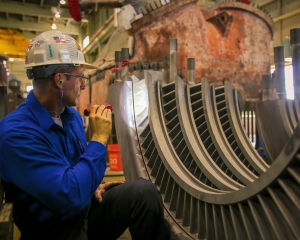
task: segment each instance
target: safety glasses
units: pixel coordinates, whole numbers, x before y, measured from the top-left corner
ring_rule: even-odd
[[[75,77],[79,79],[80,80],[82,84],[86,85],[87,82],[89,78],[90,77],[80,76],[68,73],[60,73],[62,74]]]

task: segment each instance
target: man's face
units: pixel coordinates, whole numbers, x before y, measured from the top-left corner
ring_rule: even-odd
[[[77,106],[79,103],[79,99],[81,92],[81,90],[84,90],[87,83],[87,81],[85,84],[85,79],[80,77],[84,77],[84,69],[81,67],[77,67],[70,73],[65,75],[65,79],[69,79],[63,81],[62,86],[64,96],[63,97],[63,101],[62,101],[64,106]]]

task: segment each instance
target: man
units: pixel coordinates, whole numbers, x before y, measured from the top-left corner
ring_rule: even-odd
[[[54,240],[117,239],[128,226],[133,239],[165,239],[162,198],[153,184],[143,179],[126,182],[115,182],[100,184],[104,176],[106,165],[106,144],[111,131],[111,111],[104,106],[94,105],[91,109],[89,117],[89,123],[91,130],[91,140],[87,146],[81,116],[72,107],[78,104],[81,91],[85,89],[86,79],[84,75],[84,68],[97,68],[85,62],[84,57],[79,45],[73,38],[58,31],[48,31],[39,35],[31,41],[26,52],[26,65],[28,78],[32,79],[33,87],[26,100],[18,109],[4,118],[0,123],[0,175],[4,183],[6,195],[13,201],[15,223],[21,232],[21,240],[34,240],[49,239]]]

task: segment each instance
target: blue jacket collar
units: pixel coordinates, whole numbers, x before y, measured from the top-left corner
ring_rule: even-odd
[[[37,99],[34,95],[32,90],[31,90],[28,95],[26,99],[26,104],[30,110],[37,120],[39,124],[43,129],[47,130],[55,123],[48,111],[45,108]],[[61,116],[62,121],[64,122],[65,120],[70,121],[74,119],[74,115],[69,109],[69,107],[65,107],[65,109]]]

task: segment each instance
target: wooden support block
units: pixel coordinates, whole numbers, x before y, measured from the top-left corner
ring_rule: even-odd
[[[13,218],[12,214],[13,210],[13,204],[11,203],[4,203],[6,204],[2,204],[0,212],[0,240],[8,240],[12,239],[13,235]]]

